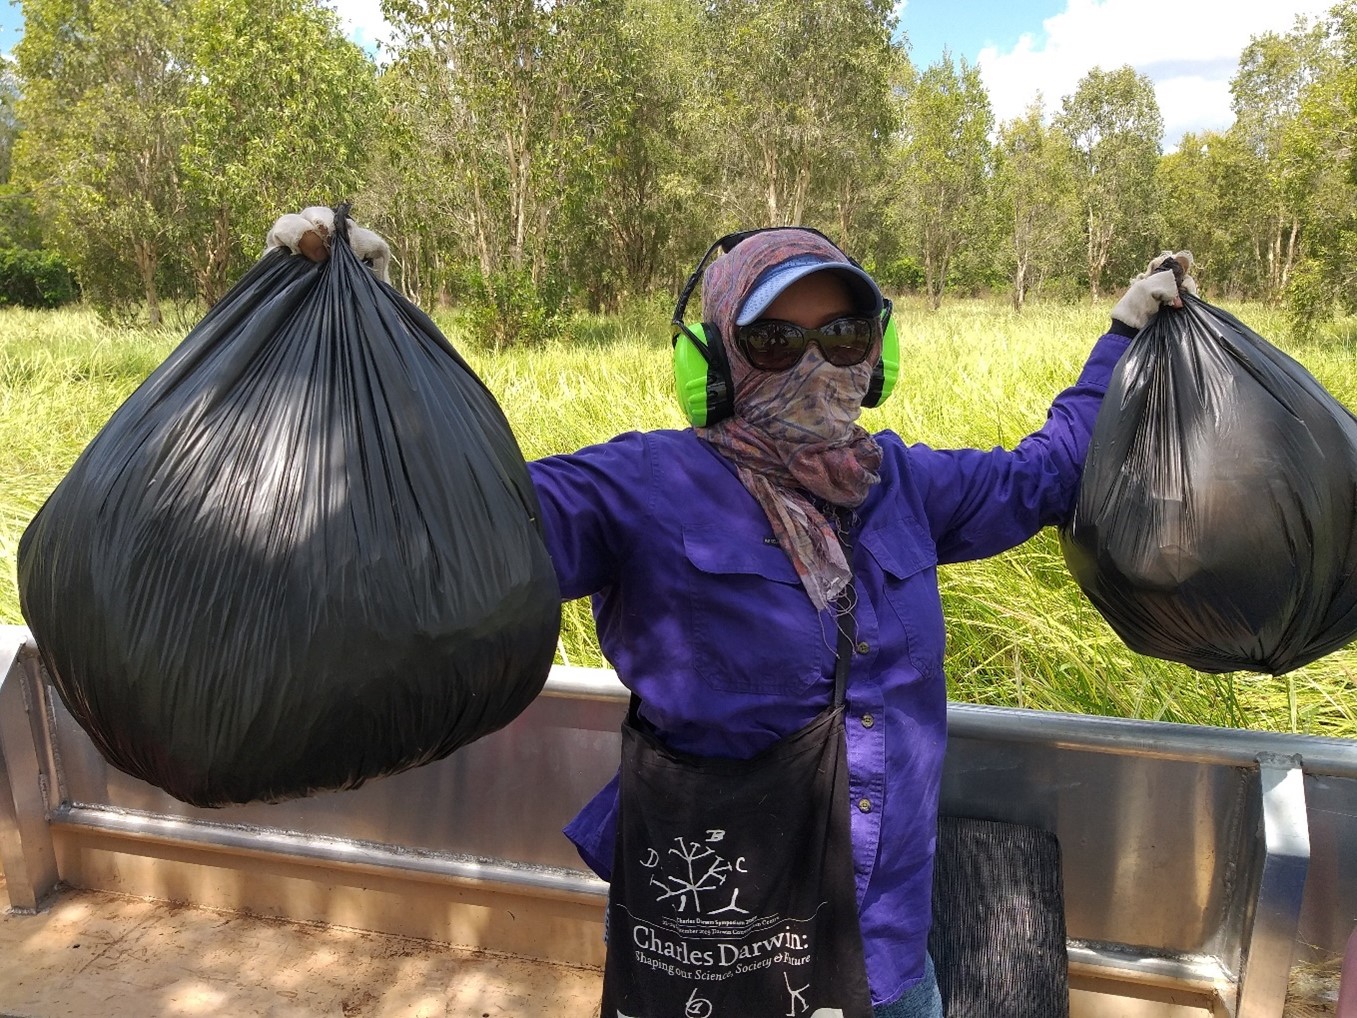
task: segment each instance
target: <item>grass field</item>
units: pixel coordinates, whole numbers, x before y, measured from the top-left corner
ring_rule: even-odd
[[[1249,674],[1209,675],[1137,655],[1124,646],[1068,577],[1054,534],[1050,532],[994,560],[942,569],[944,605],[949,619],[948,672],[952,698],[964,701],[1215,725],[1357,737],[1357,644],[1282,678]],[[909,440],[945,447],[1011,445],[1040,424],[1052,396],[1075,378],[1088,348],[1106,325],[1105,307],[1036,304],[1019,315],[995,301],[951,301],[935,314],[906,299],[897,308],[905,352],[898,392],[884,407],[863,414],[869,429],[891,428]],[[0,622],[21,622],[14,577],[16,545],[28,520],[114,409],[171,350],[191,323],[155,332],[112,329],[85,311],[27,312],[6,309],[0,312]],[[666,308],[652,303],[610,318],[578,318],[565,339],[532,349],[495,352],[479,348],[447,317],[439,322],[500,401],[528,458],[569,451],[627,430],[683,426],[670,389]],[[1254,306],[1229,308],[1299,360],[1348,406],[1357,407],[1357,346],[1349,329],[1333,329],[1307,346],[1291,345],[1281,313]],[[567,604],[560,659],[576,664],[602,664],[586,602]]]

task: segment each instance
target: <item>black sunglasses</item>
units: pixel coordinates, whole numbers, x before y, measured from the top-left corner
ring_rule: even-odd
[[[863,363],[880,334],[880,320],[872,317],[847,316],[836,319],[817,328],[806,328],[791,322],[774,319],[760,319],[735,329],[735,343],[747,362],[755,369],[773,372],[787,371],[799,362],[812,341],[818,345],[826,361],[838,367],[847,367]]]

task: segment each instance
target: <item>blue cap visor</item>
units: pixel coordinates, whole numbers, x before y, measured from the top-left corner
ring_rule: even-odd
[[[829,261],[818,255],[807,254],[792,257],[766,271],[760,278],[745,300],[736,319],[736,326],[747,325],[760,318],[769,305],[789,286],[805,276],[822,271],[833,271],[844,279],[853,295],[859,314],[879,316],[883,307],[883,297],[876,283],[864,270],[846,261]]]

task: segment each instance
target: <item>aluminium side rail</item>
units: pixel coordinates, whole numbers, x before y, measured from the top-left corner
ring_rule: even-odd
[[[626,693],[611,671],[556,667],[542,696],[510,726],[436,763],[348,791],[277,804],[201,811],[108,767],[55,696],[25,628],[0,626],[0,855],[13,910],[38,910],[59,882],[319,921],[569,962],[600,964],[603,883],[583,868],[559,828],[616,770]],[[1357,918],[1357,742],[953,704],[941,802],[944,813],[1034,825],[1057,833],[1062,850],[1074,1015],[1116,1014],[1116,997],[1143,997],[1137,1016],[1172,993],[1193,995],[1209,1013],[1236,1018],[1280,1016],[1292,962],[1323,962],[1340,955]]]

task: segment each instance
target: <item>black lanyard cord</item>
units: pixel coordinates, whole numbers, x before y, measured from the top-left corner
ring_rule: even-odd
[[[835,620],[838,633],[833,706],[837,708],[844,704],[849,670],[856,643],[856,622],[854,612],[856,601],[856,592],[851,573],[853,557],[853,549],[846,537],[853,520],[853,512],[842,507],[826,505],[822,508],[827,510],[850,571],[850,580],[835,602]]]

